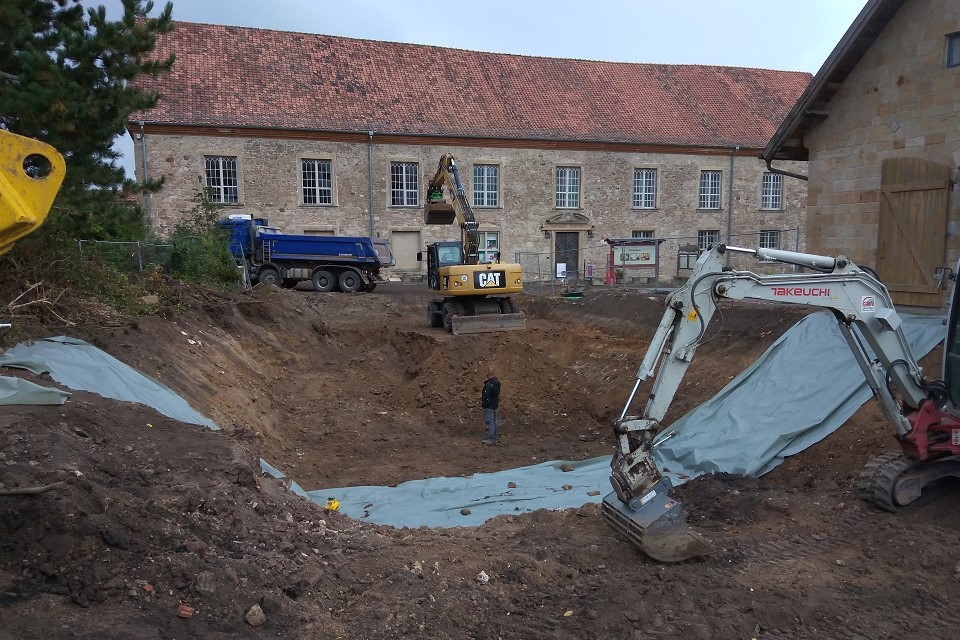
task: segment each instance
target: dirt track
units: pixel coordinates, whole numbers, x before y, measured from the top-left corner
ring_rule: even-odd
[[[325,513],[288,493],[279,482],[255,474],[259,454],[308,487],[392,483],[439,475],[466,475],[557,459],[580,459],[612,452],[610,420],[621,407],[650,334],[661,316],[660,301],[639,293],[601,292],[578,302],[524,296],[527,331],[458,337],[425,327],[426,292],[416,285],[391,285],[362,296],[259,289],[232,298],[189,290],[190,310],[137,320],[124,328],[78,334],[172,387],[225,428],[221,434],[167,420],[148,409],[78,392],[62,407],[10,407],[0,413],[0,482],[9,488],[62,480],[60,488],[37,497],[0,498],[0,639],[55,637],[105,638],[258,637],[297,638],[954,638],[960,631],[960,550],[960,492],[953,491],[901,514],[884,514],[857,501],[854,478],[865,460],[892,448],[891,430],[873,404],[866,405],[841,431],[759,480],[718,476],[686,484],[681,493],[695,526],[717,543],[718,553],[703,562],[658,566],[615,538],[594,507],[495,519],[481,528],[396,530]],[[724,307],[724,332],[698,352],[696,375],[689,374],[667,421],[706,400],[803,314],[799,311],[742,304]],[[479,392],[486,363],[493,361],[504,384],[501,446],[480,445]],[[266,624],[253,629],[243,618],[255,602],[266,612]],[[189,620],[175,616],[181,601],[197,610]],[[935,373],[938,350],[924,364]]]

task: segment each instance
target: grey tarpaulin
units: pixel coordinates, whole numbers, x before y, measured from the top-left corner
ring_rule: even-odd
[[[657,437],[654,444],[654,457],[659,467],[667,470],[675,485],[704,473],[717,472],[756,476],[767,473],[781,463],[786,456],[793,455],[816,443],[840,427],[872,394],[832,315],[821,311],[807,316],[775,342],[759,359],[729,383],[714,397],[684,416]],[[945,328],[942,317],[902,315],[904,331],[915,357],[920,358],[928,353],[943,339]],[[893,426],[890,424],[891,448],[895,448]],[[696,375],[695,359],[687,375]],[[939,378],[940,371],[933,371],[927,377]]]
[[[141,373],[85,341],[64,336],[60,336],[36,341],[30,344],[20,343],[0,356],[0,366],[20,368],[29,370],[36,374],[49,373],[53,379],[69,388],[94,392],[102,396],[119,400],[142,403],[152,407],[162,414],[182,422],[206,426],[213,429],[218,429],[215,423],[195,410],[182,398],[164,385]]]
[[[580,462],[551,462],[493,473],[481,473],[466,477],[433,478],[406,482],[393,487],[366,486],[308,491],[307,495],[315,502],[322,504],[330,496],[341,502],[340,511],[352,517],[381,524],[412,528],[422,526],[439,527],[476,526],[500,514],[521,514],[540,509],[562,509],[581,506],[590,502],[599,502],[609,489],[609,456]],[[561,465],[572,467],[572,471],[562,471]],[[461,509],[468,509],[470,513],[463,515]]]
[[[59,389],[41,386],[21,378],[4,376],[0,376],[0,405],[62,405],[70,394]]]

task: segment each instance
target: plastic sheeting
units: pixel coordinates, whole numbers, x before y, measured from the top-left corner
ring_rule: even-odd
[[[14,367],[29,370],[36,374],[49,373],[53,379],[69,388],[93,392],[105,397],[125,401],[142,403],[152,407],[165,416],[187,423],[218,429],[215,423],[194,409],[182,398],[166,386],[134,369],[85,341],[64,336],[35,341],[31,344],[21,343],[10,349],[0,357],[0,366]]]
[[[0,405],[62,405],[71,394],[55,388],[45,387],[17,377],[0,376]]]
[[[872,397],[872,392],[831,314],[822,312],[808,315],[777,340],[757,361],[736,377],[715,396],[684,416],[657,437],[654,443],[654,459],[676,485],[705,473],[718,472],[754,476],[763,475],[779,465],[785,457],[795,454],[818,442],[841,426],[863,404]],[[946,330],[941,316],[903,316],[905,334],[916,359],[926,355],[943,339]],[[695,374],[695,363],[687,374]],[[893,444],[893,428],[891,424],[891,449]]]
[[[311,500],[322,505],[329,496],[341,501],[340,512],[358,519],[392,526],[413,528],[421,526],[439,527],[476,526],[498,515],[527,513],[541,509],[564,509],[600,501],[609,490],[609,456],[580,462],[553,461],[501,472],[476,474],[468,477],[433,478],[402,483],[394,487],[366,486],[306,491]],[[562,471],[561,465],[568,465],[572,471]]]

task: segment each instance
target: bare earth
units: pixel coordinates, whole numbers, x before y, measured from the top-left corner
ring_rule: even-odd
[[[6,406],[0,414],[0,489],[63,482],[41,496],[0,496],[0,640],[40,638],[139,639],[210,638],[784,638],[956,638],[960,633],[960,495],[955,486],[903,513],[887,514],[860,503],[855,494],[856,475],[869,458],[895,448],[891,429],[873,403],[865,405],[840,431],[760,480],[727,476],[698,479],[679,490],[694,526],[717,544],[718,552],[704,561],[659,566],[613,535],[593,505],[574,510],[499,517],[479,528],[396,530],[326,513],[258,472],[260,455],[308,488],[389,483],[442,475],[467,475],[558,459],[579,460],[613,452],[611,421],[620,411],[649,338],[662,315],[662,298],[633,291],[589,292],[582,302],[521,296],[527,331],[456,337],[425,326],[426,287],[396,284],[358,295],[263,289],[228,297],[187,287],[179,294],[188,304],[112,328],[72,331],[174,389],[223,427],[221,433],[179,423],[146,408],[78,392],[62,407]],[[723,332],[700,350],[668,419],[673,420],[714,394],[805,312],[757,305],[724,305]],[[483,447],[478,393],[490,361],[503,381],[501,445]],[[938,375],[939,349],[924,361],[929,378]],[[266,622],[254,628],[244,617],[257,604]],[[14,370],[1,371],[47,384],[53,381]],[[179,605],[189,605],[192,617],[178,617]]]

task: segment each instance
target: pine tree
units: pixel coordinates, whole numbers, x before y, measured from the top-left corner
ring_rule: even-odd
[[[153,8],[152,1],[122,0],[124,12],[120,20],[108,22],[104,6],[86,9],[76,0],[3,0],[0,4],[0,127],[18,134],[42,140],[58,149],[67,162],[67,175],[44,230],[89,238],[113,238],[132,235],[144,225],[139,209],[119,204],[116,197],[121,191],[142,189],[125,176],[111,143],[123,132],[130,113],[153,107],[160,96],[135,87],[133,81],[143,74],[156,75],[171,69],[173,56],[161,61],[150,58],[158,34],[172,30],[172,4],[168,2],[158,17],[148,17]]]

